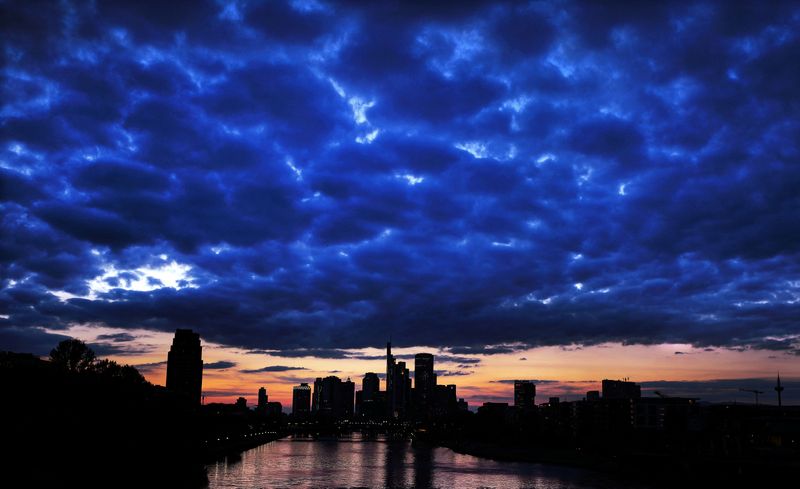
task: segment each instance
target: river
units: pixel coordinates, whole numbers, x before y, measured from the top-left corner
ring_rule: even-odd
[[[209,487],[213,489],[224,488],[430,488],[525,488],[548,489],[602,489],[639,487],[601,473],[580,469],[538,464],[495,461],[457,453],[447,448],[413,448],[409,442],[380,439],[363,439],[357,435],[352,438],[326,441],[288,438],[268,443],[242,453],[240,458],[222,460],[208,466]]]

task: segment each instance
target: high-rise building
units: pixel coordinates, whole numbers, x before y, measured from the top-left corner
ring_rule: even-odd
[[[362,401],[371,401],[376,398],[377,394],[380,390],[380,381],[378,375],[372,372],[367,372],[362,381]]]
[[[531,381],[527,380],[514,380],[514,406],[523,410],[533,410],[535,407],[536,385]]]
[[[262,414],[266,414],[267,405],[268,401],[268,397],[266,389],[263,387],[261,387],[258,392],[258,401],[256,411]]]
[[[423,418],[429,417],[432,414],[435,403],[436,381],[434,370],[434,356],[429,353],[419,353],[415,355],[415,372],[414,377],[415,399],[415,404],[414,409],[417,416]]]
[[[368,419],[377,419],[385,416],[386,409],[384,401],[385,393],[380,392],[380,381],[378,375],[372,372],[367,372],[362,381],[362,390],[356,393],[357,413],[362,416]]]
[[[337,376],[330,376],[323,379],[319,379],[318,412],[323,415],[338,418],[353,416],[354,404],[354,394],[355,384],[349,379],[343,382]],[[317,382],[314,383],[316,388]]]
[[[306,383],[301,383],[300,385],[293,388],[293,394],[292,413],[296,416],[304,416],[308,414],[310,410],[311,398],[311,387]]]
[[[396,416],[395,403],[396,405],[394,380],[395,370],[395,360],[391,350],[391,341],[388,341],[386,349],[387,349],[386,358],[387,363],[386,368],[386,387],[387,409],[389,417],[392,418]]]
[[[169,390],[183,396],[193,404],[199,405],[201,400],[202,378],[203,369],[202,350],[199,334],[195,333],[189,329],[177,329],[168,356],[167,366],[166,385]]]
[[[411,380],[409,372],[405,362],[397,362],[394,367],[393,380],[394,409],[393,416],[397,418],[406,418],[411,399]]]
[[[338,417],[345,417],[352,418],[354,411],[354,402],[355,384],[349,378],[340,384],[338,393],[337,394],[337,401],[336,405]]]
[[[394,357],[391,352],[391,342],[387,342],[387,364],[386,397],[387,413],[390,418],[405,418],[411,398],[411,382],[409,371],[406,367],[405,362],[396,362]]]
[[[311,408],[311,412],[318,412],[320,409],[320,396],[322,389],[322,378],[316,378],[314,382],[312,397]]]
[[[602,395],[603,399],[637,399],[641,398],[641,388],[637,383],[627,381],[603,379],[602,382]]]

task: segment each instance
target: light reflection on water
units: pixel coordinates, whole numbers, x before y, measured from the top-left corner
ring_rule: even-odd
[[[208,465],[209,488],[304,488],[308,487],[409,488],[523,488],[549,489],[606,489],[632,486],[595,472],[562,467],[525,463],[501,462],[460,454],[445,448],[412,448],[409,442],[380,439],[361,440],[357,435],[351,439],[322,441],[283,439],[243,452],[240,458]]]

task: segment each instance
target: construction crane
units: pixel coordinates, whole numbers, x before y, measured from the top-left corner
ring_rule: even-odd
[[[662,393],[659,391],[654,391],[654,392],[658,397],[664,399],[669,398],[671,397],[667,395]]]
[[[761,391],[752,389],[748,389],[740,388],[739,390],[744,392],[748,392],[751,393],[755,395],[755,403],[757,407],[759,403],[759,394],[763,394],[765,392]]]

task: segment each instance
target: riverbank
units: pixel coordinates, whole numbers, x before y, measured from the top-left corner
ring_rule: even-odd
[[[278,432],[266,432],[262,433],[250,433],[243,436],[233,436],[221,437],[216,441],[206,441],[204,444],[202,454],[203,463],[208,464],[224,458],[235,458],[240,456],[242,452],[288,436],[286,433]]]
[[[442,441],[435,444],[459,453],[499,461],[555,465],[591,470],[618,477],[627,483],[634,483],[657,487],[674,487],[677,483],[682,487],[758,487],[785,482],[788,474],[800,473],[800,461],[782,456],[765,456],[758,459],[725,459],[717,457],[680,456],[658,453],[633,452],[622,455],[586,453],[578,449],[573,450],[514,446],[472,441]]]

